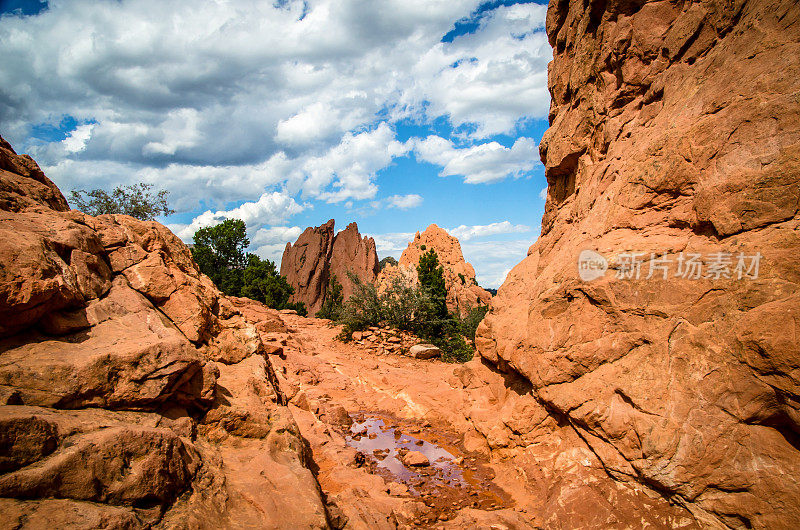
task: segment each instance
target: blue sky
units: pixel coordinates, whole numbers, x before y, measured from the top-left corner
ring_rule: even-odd
[[[302,229],[335,218],[338,230],[356,220],[362,233],[375,237],[380,257],[399,256],[414,233],[434,222],[457,236],[483,287],[497,287],[538,236],[543,208],[544,170],[538,158],[538,144],[547,125],[546,67],[552,55],[544,31],[546,6],[532,2],[463,0],[283,0],[274,2],[162,0],[0,0],[0,49],[5,50],[0,70],[0,132],[18,151],[30,153],[62,190],[103,188],[143,181],[168,190],[176,214],[161,220],[188,243],[197,228],[235,217],[246,220],[254,253],[278,261],[286,241],[294,241]]]

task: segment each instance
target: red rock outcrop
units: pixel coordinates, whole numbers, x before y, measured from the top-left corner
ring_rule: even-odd
[[[534,401],[524,413],[536,426],[535,437],[561,436],[540,417],[550,416],[578,434],[564,444],[586,445],[616,481],[641,486],[689,509],[702,526],[728,528],[791,528],[800,518],[800,268],[796,257],[800,247],[800,8],[795,0],[678,1],[553,1],[549,5],[546,28],[555,54],[548,73],[551,96],[550,127],[539,146],[549,185],[541,236],[507,278],[478,332],[477,346],[484,359],[529,380]],[[578,267],[579,255],[588,249],[593,257],[600,277],[583,282]],[[572,500],[591,511],[593,501],[578,490]],[[610,269],[602,276],[604,258]]]
[[[351,272],[355,274],[365,282],[374,283],[380,270],[374,239],[370,237],[361,237],[356,223],[353,222],[335,236],[329,261],[329,275],[336,275],[338,281],[342,284],[345,301],[353,294],[353,287],[347,273]]]
[[[302,440],[277,384],[277,377],[266,354],[280,349],[275,345],[265,345],[262,330],[248,323],[235,304],[222,296],[206,276],[199,273],[186,246],[164,226],[120,215],[89,216],[69,209],[61,193],[29,157],[18,155],[0,138],[0,526],[41,528],[88,527],[228,527],[232,525],[267,527],[327,527],[326,512],[314,477],[308,468]],[[278,312],[271,312],[272,328],[280,329]]]
[[[480,304],[487,305],[491,299],[491,294],[479,286],[476,281],[474,268],[464,259],[459,240],[435,224],[431,224],[423,233],[417,232],[414,238],[403,252],[399,261],[397,269],[387,266],[385,276],[388,278],[396,274],[403,274],[416,280],[416,268],[422,255],[432,249],[436,251],[440,263],[443,267],[447,296],[447,305],[450,310],[471,308]]]
[[[335,222],[333,219],[318,227],[309,227],[302,233],[294,244],[287,243],[281,262],[280,274],[286,277],[288,282],[295,290],[291,302],[304,302],[311,317],[320,310],[324,301],[331,275],[336,275],[337,281],[342,284],[345,301],[352,294],[353,288],[346,272],[351,272],[366,282],[375,282],[379,269],[378,261],[374,239],[367,237],[361,237],[356,223],[350,223],[346,229],[336,234],[334,230]]]

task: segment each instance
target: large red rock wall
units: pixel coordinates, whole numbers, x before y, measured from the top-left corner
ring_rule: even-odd
[[[529,380],[534,398],[547,413],[572,428],[618,482],[639,484],[686,508],[706,527],[789,528],[800,519],[800,270],[800,96],[800,4],[792,0],[736,0],[730,1],[552,0],[548,9],[547,32],[555,54],[548,73],[551,96],[550,126],[539,147],[549,183],[541,237],[507,277],[478,333],[478,350],[484,359]],[[596,251],[607,259],[610,267],[603,278],[581,281],[576,263],[583,250]],[[702,269],[699,279],[676,276],[681,252],[684,260],[698,253]],[[640,279],[616,277],[625,270],[626,252],[644,255]],[[761,256],[758,276],[737,272],[738,255]],[[650,279],[649,254],[667,255],[667,278],[658,267]],[[729,278],[715,278],[714,257],[730,258]]]
[[[19,155],[0,137],[0,528],[135,528],[170,527],[215,528],[236,526],[327,528],[326,512],[314,477],[306,464],[303,441],[287,407],[267,354],[281,350],[279,345],[266,343],[261,329],[286,329],[277,312],[263,309],[258,327],[247,322],[242,300],[227,300],[195,266],[188,248],[164,226],[121,215],[89,216],[69,208],[61,193],[29,157]]]
[[[287,243],[282,259],[280,272],[295,290],[291,302],[304,302],[311,317],[321,309],[326,295],[330,278],[334,275],[343,288],[343,293],[345,301],[353,292],[353,287],[347,273],[351,272],[365,282],[374,283],[380,270],[374,239],[369,237],[361,237],[356,223],[351,223],[343,230],[336,235],[334,228],[336,222],[332,219],[318,227],[307,227],[294,244]]]

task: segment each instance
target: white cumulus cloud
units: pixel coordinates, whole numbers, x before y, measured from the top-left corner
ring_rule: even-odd
[[[529,3],[483,11],[476,30],[441,43],[456,21],[473,15],[482,0],[310,0],[197,2],[192,0],[72,0],[53,2],[37,16],[4,16],[0,21],[0,119],[5,137],[20,149],[31,153],[62,188],[104,188],[146,180],[169,190],[179,210],[188,211],[209,200],[224,204],[241,201],[255,202],[263,192],[284,188],[322,201],[367,200],[376,197],[375,173],[408,150],[386,132],[397,119],[409,117],[429,122],[441,118],[479,138],[499,132],[512,132],[522,121],[547,116],[546,66],[551,54],[543,31],[546,7]],[[443,174],[464,174],[468,182],[490,182],[510,174],[510,168],[476,167],[477,160],[508,159],[498,144],[489,143],[445,161]],[[29,139],[36,125],[58,122],[65,115],[82,124],[64,140]]]
[[[475,129],[470,133],[475,139],[512,131],[523,117],[546,117],[549,107],[549,94],[547,88],[547,66],[552,57],[552,51],[544,31],[547,6],[532,3],[502,7],[487,12],[480,21],[478,30],[455,38],[452,42],[438,43],[425,53],[414,67],[414,83],[403,91],[401,99],[405,111],[423,113],[429,117],[446,116],[454,126],[470,125]]]
[[[376,248],[379,258],[390,256],[394,257],[398,259],[407,246],[409,242],[413,240],[415,233],[403,233],[365,234],[375,239]]]
[[[531,227],[519,224],[515,225],[506,220],[501,222],[493,223],[486,225],[475,225],[469,226],[463,225],[447,230],[450,234],[457,238],[462,242],[481,237],[501,234],[522,233],[531,232]]]
[[[538,153],[534,139],[522,137],[517,139],[512,147],[508,148],[495,141],[462,148],[458,148],[449,140],[436,136],[429,136],[423,140],[414,141],[416,158],[443,167],[439,176],[464,176],[464,182],[472,184],[496,182],[509,177],[519,177],[534,168],[538,162]]]
[[[303,191],[309,195],[330,203],[339,202],[349,199],[368,199],[374,197],[378,189],[373,180],[378,171],[389,166],[394,158],[405,155],[409,149],[405,144],[396,140],[394,131],[383,121],[375,130],[355,134],[347,133],[338,145],[334,146],[321,156],[309,157],[301,161],[300,170],[304,180]]]
[[[389,208],[395,208],[405,210],[419,207],[423,201],[423,197],[417,194],[408,194],[406,195],[394,195],[387,198],[386,202]]]
[[[235,208],[224,211],[220,210],[214,211],[208,210],[197,216],[187,225],[168,225],[183,241],[189,241],[198,229],[218,224],[227,219],[238,219],[244,221],[249,229],[267,224],[278,224],[303,211],[306,208],[284,193],[273,192],[264,194],[256,201],[246,202]]]
[[[461,246],[465,259],[473,265],[476,271],[476,279],[483,288],[498,288],[503,282],[507,274],[512,268],[526,257],[528,249],[533,242],[533,238],[509,241],[467,241]]]
[[[272,226],[258,229],[250,239],[255,254],[264,259],[268,259],[274,262],[279,266],[286,243],[295,241],[304,230],[297,226]]]

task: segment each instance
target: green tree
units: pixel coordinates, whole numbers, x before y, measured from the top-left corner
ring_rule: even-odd
[[[417,267],[418,277],[421,286],[429,294],[434,306],[433,318],[443,319],[448,317],[448,313],[446,303],[446,297],[447,293],[444,277],[444,269],[439,263],[438,256],[433,248],[421,256]]]
[[[343,289],[342,285],[338,281],[335,274],[329,278],[329,283],[321,309],[316,313],[316,317],[329,319],[334,321],[339,320],[342,310],[344,304]]]
[[[218,288],[227,295],[247,297],[261,302],[273,309],[295,309],[301,316],[306,316],[307,311],[303,303],[288,302],[295,289],[279,273],[274,262],[267,260],[263,260],[254,254],[244,252],[249,245],[245,222],[237,219],[228,219],[217,225],[200,229],[195,233],[192,255],[201,272],[209,276]]]
[[[490,306],[486,305],[480,304],[475,307],[469,308],[465,316],[460,319],[462,334],[471,340],[474,341],[476,333],[477,327],[488,312]]]
[[[288,284],[285,277],[279,275],[275,263],[269,260],[263,260],[254,254],[247,254],[248,266],[243,270],[242,278],[241,296],[259,301],[272,308],[286,308],[290,297],[294,292],[294,288]]]
[[[133,185],[117,186],[110,194],[102,189],[95,189],[90,191],[82,190],[72,190],[70,196],[70,201],[77,209],[94,216],[104,214],[125,214],[143,220],[153,220],[157,215],[171,215],[175,211],[169,208],[167,200],[168,191],[162,189],[156,193],[152,192],[153,184],[138,183]]]
[[[247,264],[247,257],[244,250],[249,246],[249,241],[246,235],[246,226],[243,221],[236,219],[228,219],[217,225],[199,229],[194,236],[194,246],[192,250],[192,255],[200,270],[211,278],[218,288],[228,295],[239,296],[243,285],[243,277],[242,272]]]
[[[386,266],[390,264],[394,266],[398,264],[398,260],[391,256],[388,256],[380,260],[379,264],[380,270],[383,270]]]

